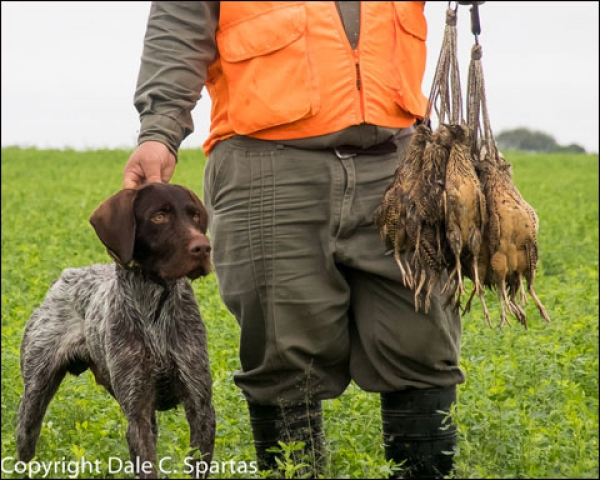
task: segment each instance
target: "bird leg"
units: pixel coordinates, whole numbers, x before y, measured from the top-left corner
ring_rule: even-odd
[[[533,287],[533,281],[529,282],[529,286],[528,290],[530,295],[531,295],[535,302],[539,310],[541,315],[546,321],[546,322],[550,323],[550,318],[547,312],[539,299],[535,293]]]
[[[501,320],[499,326],[501,328],[506,324],[511,325],[506,314],[506,308],[509,307],[508,302],[504,280],[497,287],[497,293],[500,305],[501,311]],[[510,307],[508,312],[510,312]]]
[[[415,282],[415,278],[414,271],[412,267],[409,262],[409,261],[407,257],[406,262],[407,275],[409,286],[410,288],[414,288]]]
[[[415,302],[415,311],[419,312],[419,295],[425,283],[427,277],[426,272],[424,268],[420,268],[419,278],[419,283],[416,289],[415,290],[414,298]]]
[[[464,285],[463,282],[461,272],[460,256],[458,253],[456,256],[456,267],[455,267],[457,274],[457,278],[459,295],[461,295],[465,293]]]
[[[400,256],[400,245],[404,243],[398,233],[397,231],[394,240],[394,258],[400,270],[403,284],[407,287],[413,289],[413,284],[412,273],[407,258],[406,261],[406,270],[403,264],[402,260]]]
[[[488,326],[493,329],[493,326],[491,320],[490,315],[485,302],[483,289],[481,289],[481,292],[477,295],[479,296],[482,307],[484,313],[484,317]]]
[[[419,221],[419,225],[417,227],[416,237],[415,244],[415,256],[419,250],[420,246],[420,241],[421,225]]]
[[[526,314],[524,310],[517,304],[511,299],[511,305],[513,309],[514,314],[518,321],[522,324],[525,329],[527,329]]]
[[[505,279],[502,282],[502,287],[501,289],[502,295],[506,308],[510,314],[517,318],[519,318],[519,314],[516,309],[517,305],[510,300],[507,292]]]
[[[525,289],[523,281],[523,275],[519,274],[518,276],[519,280],[519,290],[521,303],[522,305],[526,305],[527,303],[527,299],[525,291]]]
[[[416,261],[417,261],[416,251],[413,251],[412,261],[408,259],[409,253],[406,254],[405,262],[406,266],[407,275],[410,287],[410,288],[414,288],[416,281],[415,266],[417,265]]]
[[[454,305],[453,307],[454,311],[458,311],[460,307],[460,296],[456,296],[456,288],[455,290],[449,293],[447,298],[443,305],[444,309],[445,308],[449,307],[452,302],[454,301]],[[442,290],[441,294],[443,295],[444,293]],[[448,283],[447,282],[444,288],[446,287]]]
[[[484,291],[482,287],[478,293],[475,287],[471,292],[470,296],[463,310],[463,315],[470,311],[471,307],[472,301],[476,293],[478,294],[482,307],[484,313],[484,317],[489,328],[493,328],[490,315],[485,302],[484,295]]]
[[[394,250],[394,258],[400,270],[402,279],[402,283],[408,288],[412,288],[412,285],[404,268],[401,260],[400,255],[398,250]]]
[[[515,282],[513,278],[509,284],[510,306],[513,313],[522,325],[527,329],[526,318],[526,314],[524,310],[518,303],[516,299],[517,295],[521,289],[522,281],[522,277],[519,273]]]
[[[437,225],[435,229],[436,237],[437,252],[440,253],[442,252],[441,241],[441,234],[440,229]],[[445,196],[445,191],[444,193],[444,198]]]
[[[471,308],[472,301],[475,295],[476,291],[477,290],[473,289],[462,312],[464,314],[463,315],[469,312]]]
[[[480,282],[479,278],[478,267],[478,254],[473,253],[473,269],[474,275],[473,273],[474,278],[473,280],[474,284],[474,288],[477,293],[480,297],[483,293],[483,287]]]
[[[430,300],[433,289],[439,278],[439,274],[436,272],[431,272],[429,279],[429,280],[425,297],[424,308],[425,313],[428,313],[430,309]]]
[[[452,292],[453,297],[458,289],[459,296],[465,293],[464,285],[462,279],[461,272],[460,255],[455,250],[454,254],[456,259],[455,266],[448,276],[447,280],[441,292],[444,293],[450,288],[454,287],[454,292]],[[450,280],[455,276],[457,277],[455,284]]]

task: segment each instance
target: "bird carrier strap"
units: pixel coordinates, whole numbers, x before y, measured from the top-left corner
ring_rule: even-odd
[[[453,10],[449,4],[446,14],[446,24],[440,52],[431,88],[428,107],[424,121],[429,120],[434,109],[440,122],[459,123],[462,119],[462,101],[457,53],[457,36],[456,25],[458,4]]]
[[[471,26],[472,32],[475,37],[475,43],[472,47],[471,52],[471,60],[469,65],[467,91],[467,122],[471,136],[472,148],[472,152],[478,157],[482,147],[484,145],[487,159],[494,162],[500,162],[499,154],[492,130],[488,112],[484,78],[482,64],[482,48],[479,42],[478,36],[481,32],[481,27],[478,10],[478,5],[476,4],[471,7]]]

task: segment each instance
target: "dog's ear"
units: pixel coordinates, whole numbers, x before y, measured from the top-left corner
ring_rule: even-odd
[[[110,197],[99,205],[90,218],[90,222],[99,238],[106,247],[108,252],[114,259],[118,263],[125,267],[129,266],[133,259],[133,255],[136,225],[133,206],[136,195],[139,190],[129,189],[124,189]]]

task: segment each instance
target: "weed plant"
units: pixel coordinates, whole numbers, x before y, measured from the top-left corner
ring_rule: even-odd
[[[546,325],[531,300],[526,307],[529,328],[526,332],[517,322],[501,330],[486,327],[479,304],[474,300],[472,311],[464,316],[461,364],[468,380],[459,387],[455,418],[459,432],[456,476],[460,478],[599,478],[598,455],[598,155],[534,154],[506,153],[513,165],[515,184],[540,217],[539,247],[540,259],[535,288],[553,321]],[[7,471],[14,465],[16,415],[23,386],[19,370],[19,345],[26,320],[64,268],[111,261],[87,220],[98,204],[121,187],[123,167],[131,151],[121,150],[72,151],[3,148],[2,153],[2,399],[1,403],[3,478],[23,478]],[[100,460],[102,473],[80,474],[80,478],[120,478],[106,471],[110,457],[128,459],[125,419],[116,403],[87,372],[78,377],[67,376],[47,411],[38,445],[37,461]],[[250,425],[244,398],[231,379],[239,364],[237,353],[239,331],[235,320],[220,300],[215,274],[192,283],[207,327],[217,420],[215,460],[222,463],[212,478],[254,478],[249,465],[255,459]],[[327,437],[327,478],[378,478],[387,476],[390,466],[384,460],[378,395],[365,393],[352,384],[341,397],[324,402],[324,425]],[[190,436],[182,408],[159,413],[158,457],[166,459],[164,478],[180,478]],[[204,157],[200,150],[182,150],[172,182],[187,185],[202,196]],[[485,293],[492,318],[498,321],[500,315],[494,291]],[[293,469],[284,462],[281,469],[286,477]]]

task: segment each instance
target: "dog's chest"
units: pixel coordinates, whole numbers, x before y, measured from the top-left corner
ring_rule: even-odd
[[[179,368],[181,361],[177,350],[173,343],[177,343],[176,338],[180,337],[172,322],[176,323],[177,318],[172,318],[172,313],[168,309],[161,313],[155,322],[148,326],[145,337],[146,348],[153,353],[146,360],[152,365],[150,377],[147,382],[153,382],[155,395],[155,409],[160,410],[166,410],[174,408],[181,400],[182,381]]]
[[[185,291],[179,285],[172,285],[167,295],[163,295],[165,291],[163,287],[131,275],[120,275],[111,279],[112,281],[98,286],[93,295],[94,299],[87,304],[85,327],[89,351],[100,375],[111,383],[116,377],[121,377],[130,364],[144,372],[145,380],[150,384],[156,384],[157,391],[176,390],[178,379],[179,352],[188,341],[188,337],[194,337],[200,325],[190,314],[189,309],[185,305],[191,301]],[[168,394],[161,403],[169,403]]]

